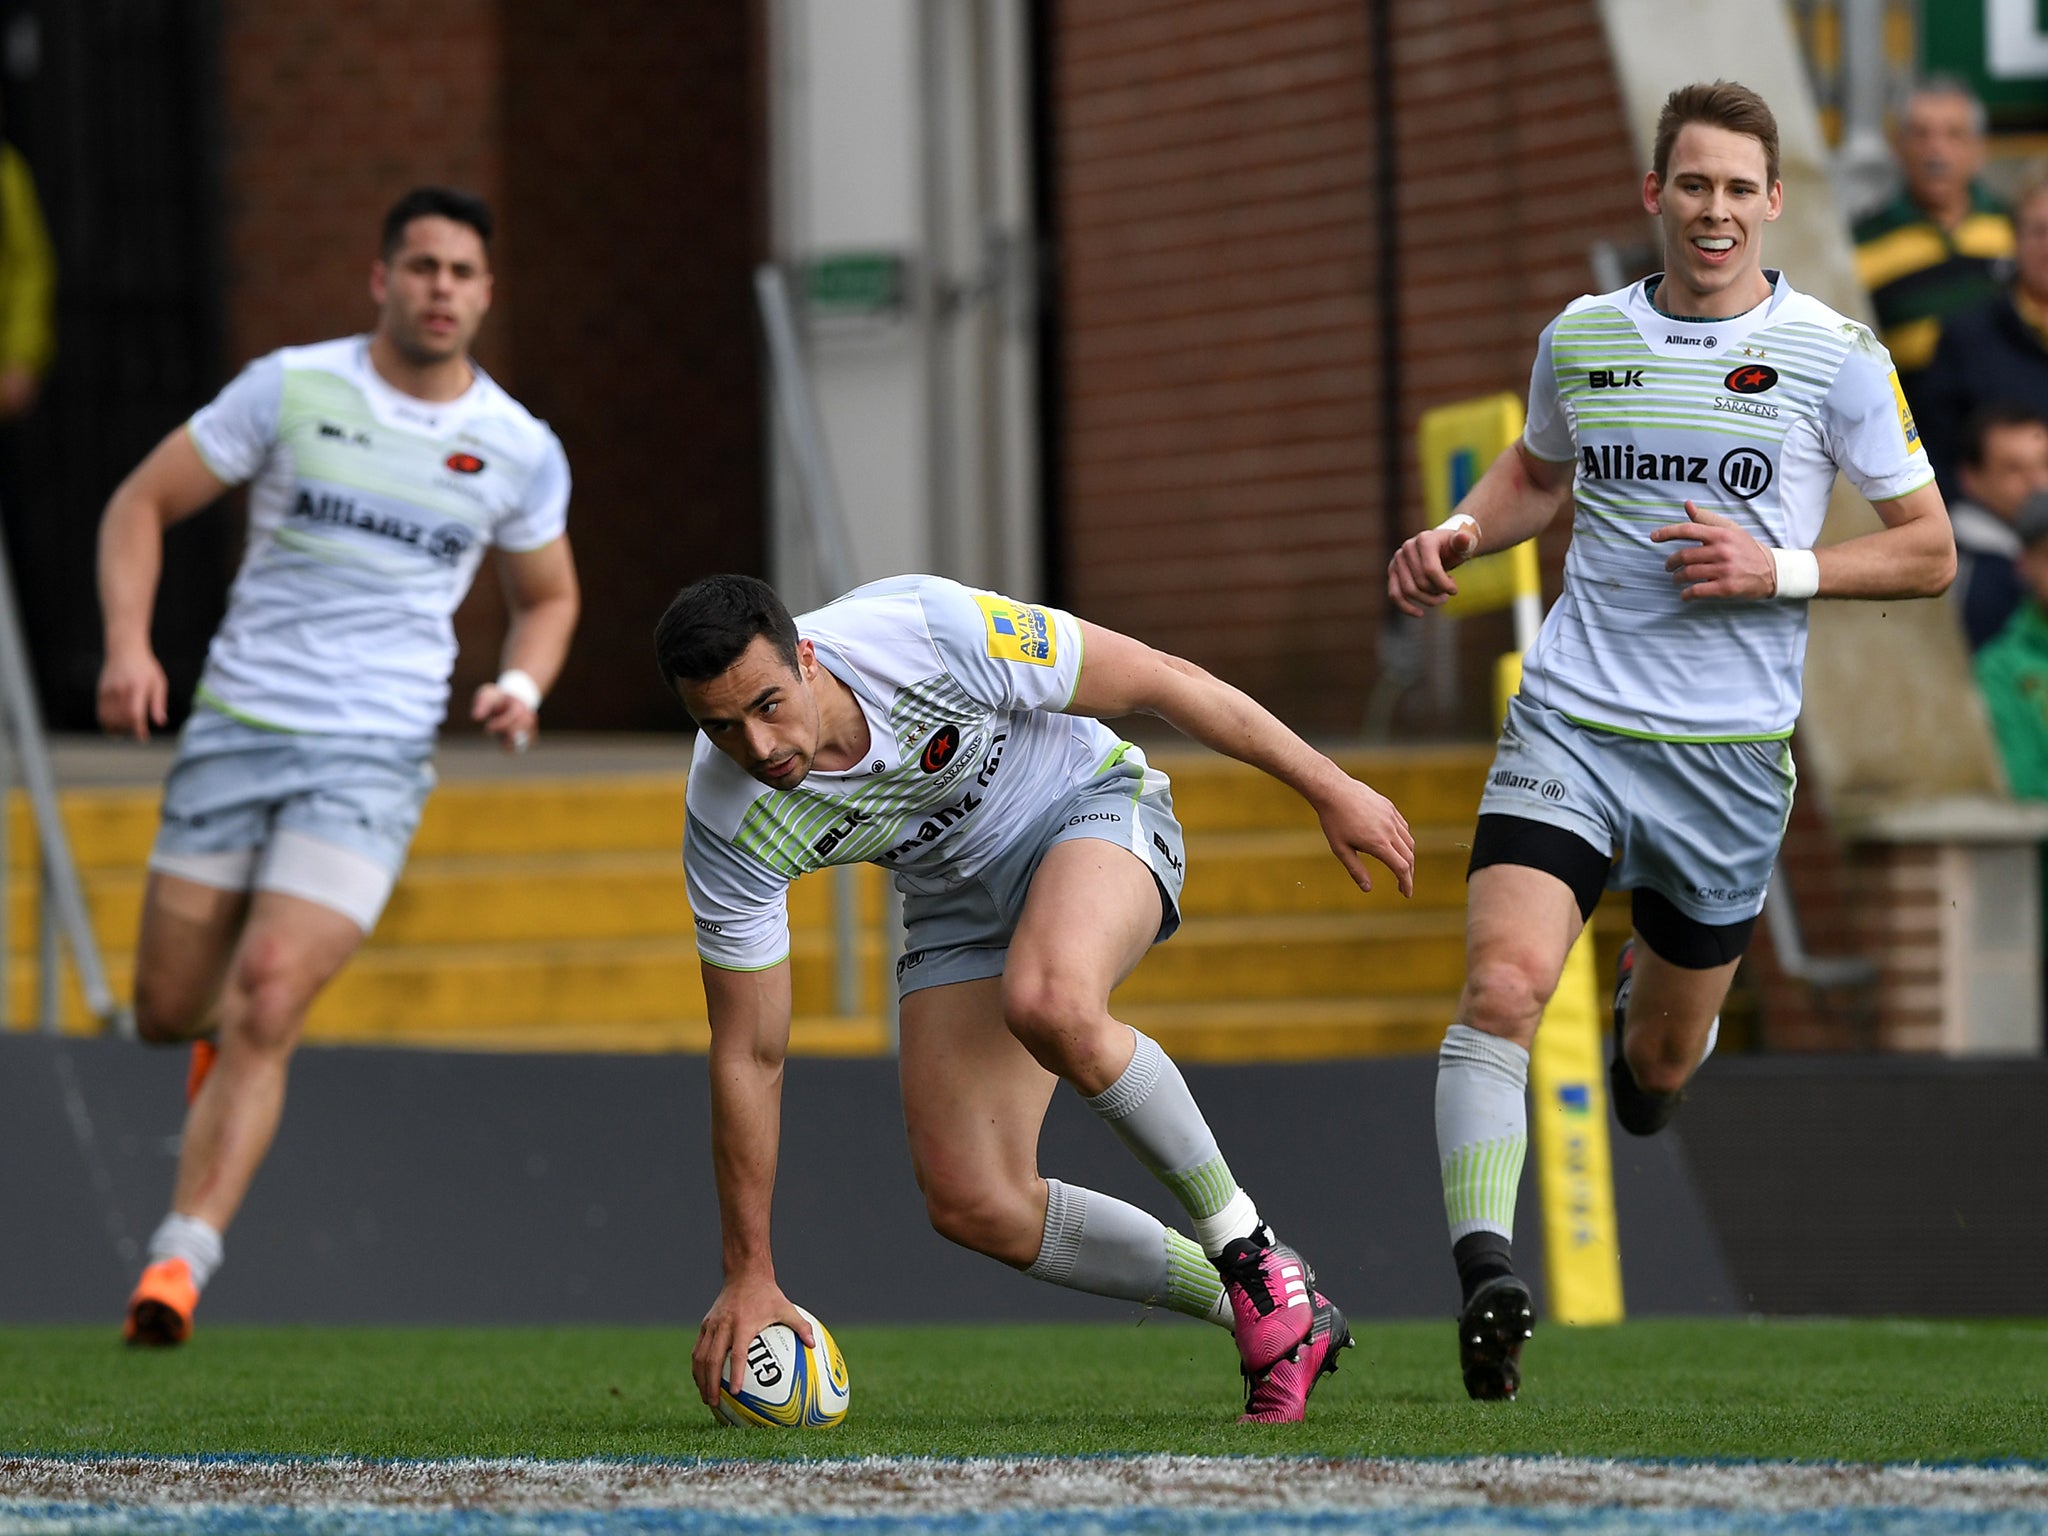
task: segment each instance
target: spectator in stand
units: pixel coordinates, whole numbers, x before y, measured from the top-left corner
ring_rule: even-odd
[[[2014,205],[2015,259],[2011,284],[1986,303],[1954,315],[1945,322],[1935,356],[1912,402],[1931,460],[1945,487],[1961,490],[1955,476],[1969,421],[1977,409],[1991,402],[2019,404],[2048,419],[2048,177],[2039,177],[2025,185]]]
[[[2025,506],[2048,505],[2048,420],[2025,406],[1994,404],[1974,411],[1966,428],[1957,473],[1961,496],[1950,508],[1958,555],[1958,576],[1951,590],[1971,651],[1978,651],[2002,630],[2024,598],[2027,590],[2018,563],[2022,548],[2015,524]]]
[[[2012,795],[2020,799],[2048,800],[2048,497],[2031,497],[2020,513],[2015,530],[2023,549],[2018,566],[2028,589],[2026,599],[2001,633],[1975,656],[1974,668]],[[2041,848],[2040,875],[2044,924],[2048,924],[2048,843]],[[2044,969],[2044,1004],[2048,1004],[2048,969]],[[2048,931],[2044,931],[2044,954],[2048,954]]]
[[[55,352],[55,268],[52,248],[29,166],[12,144],[0,140],[0,422],[24,417],[33,407]]]
[[[1933,358],[1945,318],[1994,297],[1998,283],[1997,264],[2013,252],[2013,230],[2006,210],[1976,179],[1985,159],[1985,108],[1964,83],[1951,77],[1932,77],[1909,94],[1895,122],[1894,145],[1904,184],[1891,202],[1857,222],[1854,233],[1858,276],[1871,295],[1881,338],[1892,357],[1909,401],[1918,410],[1921,376]]]
[[[2048,800],[2048,496],[2030,498],[2017,520],[2016,533],[2022,548],[2019,566],[2028,594],[2006,627],[1976,655],[1974,666],[2013,795],[2019,798]]]

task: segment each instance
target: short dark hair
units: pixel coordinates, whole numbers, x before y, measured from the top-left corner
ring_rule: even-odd
[[[1694,122],[1758,138],[1767,162],[1766,191],[1781,178],[1778,128],[1772,111],[1757,92],[1736,82],[1719,80],[1688,85],[1671,92],[1659,116],[1653,147],[1653,170],[1661,182],[1666,179],[1671,151],[1682,128]]]
[[[740,574],[721,574],[701,579],[679,591],[657,623],[654,636],[656,655],[665,682],[673,690],[679,682],[698,682],[717,677],[733,665],[758,636],[766,636],[791,671],[797,670],[797,629],[790,612],[771,586],[758,578]]]
[[[2048,429],[2048,422],[2039,411],[2018,402],[2001,400],[1978,405],[1966,419],[1958,462],[1974,469],[1983,468],[1992,433],[2002,429],[2027,426]]]
[[[472,227],[488,251],[493,231],[493,220],[488,206],[481,198],[452,188],[428,185],[416,187],[405,194],[387,211],[382,224],[380,253],[387,262],[403,244],[407,227],[412,221],[424,217],[441,217]]]

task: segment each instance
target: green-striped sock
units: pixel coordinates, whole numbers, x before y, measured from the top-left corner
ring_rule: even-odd
[[[1166,1232],[1167,1288],[1161,1302],[1171,1310],[1229,1328],[1233,1326],[1233,1314],[1224,1299],[1220,1277],[1214,1265],[1200,1246],[1181,1233],[1170,1228]]]
[[[1436,1129],[1447,1219],[1453,1243],[1475,1231],[1491,1231],[1511,1239],[1515,1206],[1527,1149],[1526,1090],[1529,1054],[1519,1045],[1461,1025],[1452,1025],[1441,1048],[1436,1089]]]

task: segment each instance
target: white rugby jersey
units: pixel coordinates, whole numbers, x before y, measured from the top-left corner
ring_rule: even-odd
[[[726,969],[765,969],[789,954],[786,887],[800,875],[828,865],[870,862],[895,872],[897,887],[907,894],[939,894],[972,877],[1069,789],[1122,760],[1144,767],[1143,755],[1094,718],[1061,714],[1073,697],[1082,662],[1082,632],[1071,615],[928,575],[872,582],[795,621],[823,667],[853,692],[867,723],[871,743],[862,760],[843,772],[812,771],[792,790],[775,790],[750,776],[698,733],[688,781],[685,868],[701,957]]]
[[[517,552],[541,548],[563,535],[570,484],[567,463],[556,436],[479,369],[471,387],[452,402],[426,402],[399,392],[376,375],[365,335],[273,352],[253,362],[187,424],[191,439],[209,469],[227,484],[250,483],[247,547],[199,685],[199,702],[252,724],[277,730],[415,738],[432,736],[443,718],[456,648],[452,620],[489,543]]]
[[[1576,463],[1574,524],[1562,589],[1524,663],[1523,692],[1585,725],[1664,740],[1778,739],[1790,734],[1799,709],[1808,620],[1805,602],[1683,600],[1663,562],[1686,543],[1651,544],[1652,529],[1686,519],[1685,500],[1729,517],[1767,546],[1811,549],[1819,535],[1838,469],[1872,502],[1905,496],[1934,478],[1889,357],[1871,332],[1767,272],[1774,289],[1766,301],[1737,318],[1697,320],[1665,316],[1650,301],[1653,279],[1572,303],[1543,333],[1532,375],[1525,443],[1542,460]]]

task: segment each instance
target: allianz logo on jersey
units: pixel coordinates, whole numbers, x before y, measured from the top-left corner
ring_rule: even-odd
[[[302,486],[288,514],[296,522],[344,528],[413,547],[445,566],[457,564],[473,545],[476,536],[470,528],[456,521],[430,529],[409,519],[360,504],[351,497],[331,492],[314,492]]]
[[[984,792],[988,789],[1000,766],[1008,732],[997,732],[990,737],[987,755],[974,779],[974,785],[952,803],[942,805],[931,811],[914,827],[905,826],[906,835],[895,845],[881,853],[880,859],[893,864],[905,857],[919,854],[953,827],[968,818],[984,804]]]
[[[1581,451],[1580,475],[1589,480],[1630,480],[1646,482],[1708,485],[1709,456],[1654,452],[1638,448],[1634,443],[1585,445]],[[1771,484],[1775,472],[1770,457],[1758,449],[1744,444],[1726,451],[1716,467],[1715,481],[1729,495],[1746,501],[1762,494]]]
[[[1587,479],[1658,481],[1707,484],[1706,472],[1709,457],[1672,453],[1661,454],[1639,448],[1633,443],[1607,444],[1583,446],[1581,472]]]

